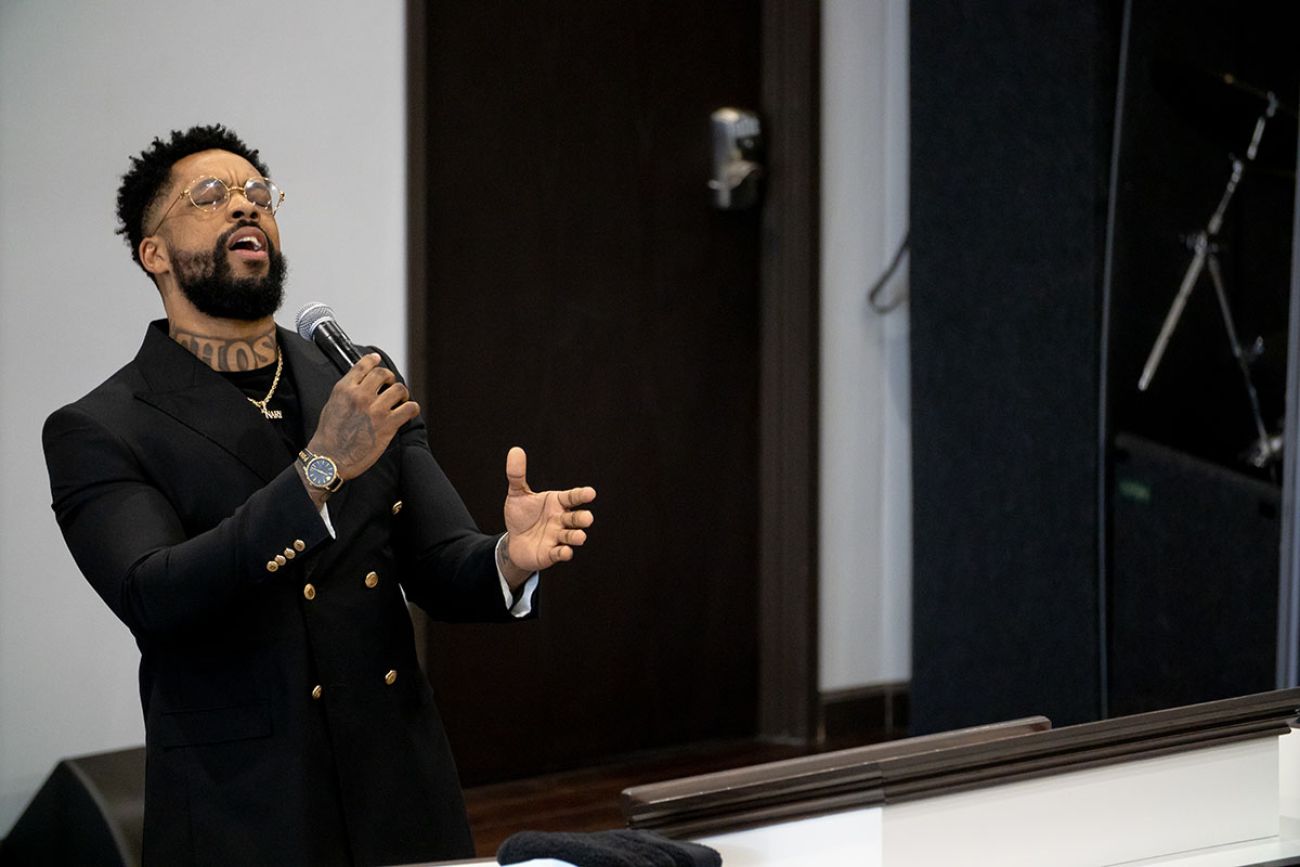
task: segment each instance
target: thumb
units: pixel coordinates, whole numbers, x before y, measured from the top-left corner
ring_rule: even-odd
[[[526,479],[526,453],[521,447],[515,446],[509,450],[506,461],[506,473],[509,485],[508,494],[530,493]]]

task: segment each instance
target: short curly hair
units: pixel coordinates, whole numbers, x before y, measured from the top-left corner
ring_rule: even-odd
[[[116,233],[122,235],[130,248],[133,260],[142,267],[139,256],[139,246],[144,236],[144,219],[168,183],[173,165],[184,157],[206,150],[218,149],[234,153],[250,162],[263,177],[269,177],[268,169],[258,156],[259,150],[249,148],[237,134],[220,124],[194,126],[184,131],[172,130],[168,141],[155,137],[151,145],[138,156],[131,157],[131,167],[123,176],[117,195],[117,215],[119,223]]]

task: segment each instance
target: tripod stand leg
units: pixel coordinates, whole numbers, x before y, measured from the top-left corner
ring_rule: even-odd
[[[1204,231],[1196,237],[1193,257],[1164,321],[1161,329],[1144,366],[1138,385],[1139,391],[1146,391],[1155,373],[1184,309],[1187,300],[1204,266],[1208,249],[1208,237]]]
[[[1228,300],[1217,256],[1212,252],[1208,252],[1206,260],[1207,266],[1217,297],[1225,327],[1232,351],[1242,375],[1249,399],[1254,422],[1260,443],[1267,444],[1269,440],[1248,360],[1237,335],[1235,323]]]

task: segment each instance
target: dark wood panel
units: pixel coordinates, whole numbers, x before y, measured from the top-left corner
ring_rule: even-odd
[[[509,628],[437,626],[429,631],[428,667],[466,780],[504,778],[655,746],[754,733],[757,684],[759,376],[758,214],[718,214],[708,204],[708,114],[722,104],[758,103],[759,9],[757,2],[592,4],[499,2],[424,6],[422,158],[427,202],[414,255],[422,259],[424,333],[411,367],[436,453],[482,527],[499,528],[505,451],[517,442],[530,450],[530,479],[536,489],[589,482],[601,491],[591,543],[576,562],[545,576],[538,621]]]
[[[820,5],[799,0],[772,0],[763,4],[763,108],[769,131],[770,172],[763,228],[762,291],[761,483],[760,642],[759,730],[763,737],[804,741],[816,737],[819,728],[818,705],[817,479],[820,226]]]

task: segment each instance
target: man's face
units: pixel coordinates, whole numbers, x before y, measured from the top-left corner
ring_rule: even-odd
[[[166,217],[154,233],[165,239],[171,252],[172,270],[180,291],[197,310],[212,317],[250,321],[273,315],[283,300],[283,283],[287,265],[279,249],[278,227],[272,214],[251,204],[243,195],[244,181],[261,176],[245,159],[227,151],[211,150],[186,156],[173,166],[169,186],[150,219],[157,220],[166,211]],[[194,207],[183,194],[198,178],[216,177],[230,189],[228,199],[212,209]]]

